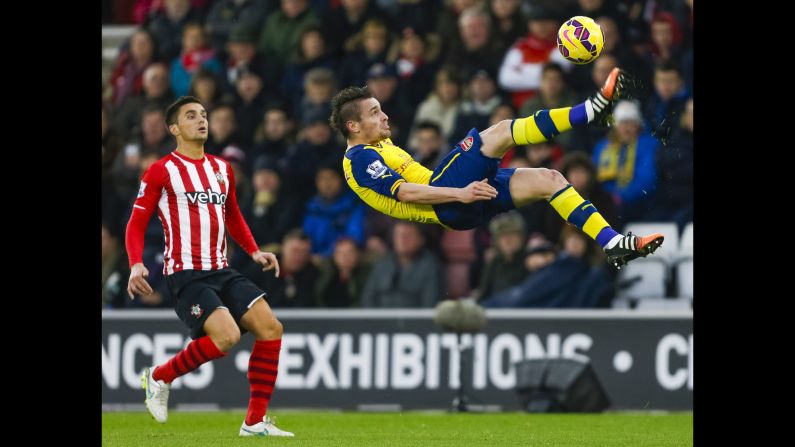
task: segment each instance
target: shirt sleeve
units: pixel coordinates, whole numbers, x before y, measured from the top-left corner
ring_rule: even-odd
[[[225,203],[226,213],[226,219],[225,224],[232,238],[250,255],[259,249],[251,232],[242,215],[237,201],[234,174],[231,166],[227,166],[229,177],[229,188],[227,200]]]
[[[142,262],[142,255],[144,244],[144,235],[148,224],[161,196],[166,173],[162,165],[158,164],[153,164],[147,170],[142,177],[137,197],[134,203],[130,218],[127,226],[125,238],[125,244],[128,255],[129,267]]]
[[[359,151],[351,160],[351,172],[357,184],[371,189],[382,195],[398,200],[397,194],[400,184],[407,182],[404,178],[388,167],[383,158],[375,150],[365,149]]]

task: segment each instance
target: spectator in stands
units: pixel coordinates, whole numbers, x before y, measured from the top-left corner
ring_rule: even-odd
[[[520,0],[489,0],[489,12],[491,16],[493,25],[493,35],[502,45],[499,52],[502,56],[505,54],[511,44],[524,36],[526,32],[526,21],[524,15],[520,9],[521,5]]]
[[[102,133],[101,178],[101,207],[103,220],[109,224],[111,233],[118,234],[122,231],[121,223],[118,217],[123,213],[122,208],[123,200],[118,196],[114,184],[114,167],[118,159],[124,157],[121,153],[122,147],[122,138],[116,130],[111,124],[108,111],[109,106],[103,102],[102,109],[102,114],[101,129]]]
[[[270,93],[277,88],[273,85],[277,82],[278,78],[273,66],[265,58],[262,54],[257,52],[256,44],[257,36],[255,29],[244,26],[237,26],[232,29],[227,42],[225,55],[222,59],[223,72],[221,77],[224,91],[233,91],[239,77],[245,71],[255,72],[264,82],[269,87],[264,88]]]
[[[281,0],[281,8],[268,16],[258,43],[258,49],[266,58],[271,65],[275,67],[275,73],[281,75],[290,55],[295,51],[299,44],[299,40],[302,32],[309,27],[321,24],[320,19],[316,13],[309,8],[307,0]]]
[[[454,128],[448,141],[449,145],[454,145],[471,129],[486,130],[489,126],[489,119],[494,109],[502,103],[502,99],[498,94],[494,74],[485,69],[477,69],[469,75],[467,94],[468,98],[462,102],[460,111],[455,121]]]
[[[228,147],[241,147],[240,139],[237,133],[237,119],[234,107],[229,103],[222,103],[212,110],[209,115],[209,135],[204,147],[206,153],[213,155],[218,156]]]
[[[431,33],[436,31],[435,27],[438,21],[439,13],[443,6],[442,2],[435,0],[378,0],[378,5],[387,10],[387,13],[395,23],[394,29],[398,30],[403,29],[410,28],[419,33]],[[391,8],[386,4],[395,5]]]
[[[449,50],[451,46],[461,44],[461,38],[459,30],[459,18],[464,11],[476,5],[482,4],[482,0],[449,0],[439,16],[438,22],[436,29],[440,37],[445,50]]]
[[[526,37],[515,42],[505,55],[499,70],[499,86],[512,94],[512,105],[518,110],[526,100],[535,95],[541,85],[542,72],[544,65],[550,62],[559,62],[565,69],[570,69],[572,64],[564,59],[556,47],[557,32],[560,26],[560,19],[555,12],[538,7],[533,10],[529,17],[528,24],[529,33]]]
[[[112,232],[111,227],[103,221],[102,225],[101,246],[102,301],[102,308],[119,308],[124,307],[126,284],[129,273],[126,256],[122,247],[119,241],[118,235]]]
[[[386,63],[389,47],[391,43],[391,37],[385,22],[378,19],[370,19],[364,25],[361,32],[351,38],[346,46],[346,52],[340,68],[339,77],[341,85],[347,86],[354,85],[360,86],[364,84],[369,68],[373,65],[379,63]]]
[[[296,143],[289,148],[287,154],[284,158],[287,187],[304,201],[308,201],[315,192],[314,182],[306,180],[315,178],[318,168],[322,165],[328,165],[339,166],[344,155],[345,145],[340,145],[333,137],[332,131],[329,125],[327,113],[316,112],[307,116],[302,123],[303,128]]]
[[[265,20],[266,16],[270,11],[269,0],[216,0],[209,13],[206,20],[206,25],[207,31],[210,37],[212,47],[219,51],[223,51],[227,42],[232,29],[238,26],[244,26],[250,29],[259,29]]]
[[[647,53],[649,61],[656,66],[663,62],[670,62],[677,66],[681,63],[682,49],[682,28],[671,13],[662,11],[654,14],[650,26],[651,34],[650,51]]]
[[[483,10],[481,6],[473,6],[462,12],[458,20],[460,39],[451,43],[450,48],[444,61],[445,65],[453,66],[464,73],[470,73],[482,68],[496,73],[502,60],[504,45],[492,32],[491,18],[487,12]]]
[[[114,121],[116,127],[121,133],[123,138],[127,139],[140,131],[140,120],[143,109],[147,107],[152,106],[165,110],[174,99],[170,88],[168,67],[161,63],[153,63],[144,71],[143,80],[143,96],[130,96],[117,110]]]
[[[363,260],[358,244],[353,239],[342,237],[335,242],[333,254],[331,258],[322,262],[319,268],[320,272],[316,285],[316,298],[318,307],[345,308],[356,307],[359,303],[359,298],[363,290],[369,274],[369,266]]]
[[[526,101],[522,106],[519,113],[520,116],[530,116],[540,110],[567,107],[576,104],[576,96],[573,90],[568,88],[565,74],[560,65],[554,62],[546,63],[542,68],[540,86],[538,93]],[[577,150],[576,143],[571,132],[564,132],[550,140],[555,144],[561,146],[567,150]]]
[[[318,274],[317,268],[310,262],[311,244],[310,239],[299,229],[293,229],[285,235],[280,249],[277,255],[280,267],[280,274],[278,278],[270,272],[263,272],[260,266],[252,262],[248,263],[241,272],[245,276],[251,279],[260,288],[267,291],[269,305],[274,308],[284,308],[289,307],[298,308],[315,307],[314,289]]]
[[[489,224],[489,230],[491,235],[492,247],[486,254],[487,260],[481,274],[477,289],[473,295],[478,299],[488,296],[519,284],[528,274],[524,266],[526,237],[523,218],[517,212],[513,211],[495,217]]]
[[[279,160],[287,154],[287,150],[291,142],[291,135],[294,125],[293,121],[289,117],[286,109],[283,105],[276,103],[272,103],[267,107],[263,116],[263,122],[261,127],[255,133],[255,141],[256,143],[251,152],[255,158],[264,155],[275,160]]]
[[[242,205],[241,211],[245,217],[255,239],[263,246],[276,243],[282,240],[289,230],[300,226],[304,205],[288,190],[284,186],[281,169],[275,159],[267,156],[260,156],[254,163],[254,168],[252,177],[253,189],[252,200]]]
[[[223,91],[218,78],[215,74],[208,70],[204,69],[199,69],[193,76],[191,81],[190,88],[188,95],[193,96],[200,100],[206,111],[210,113],[217,107],[222,100],[223,96]]]
[[[412,123],[413,111],[405,95],[398,88],[398,81],[397,74],[393,66],[380,63],[371,66],[367,75],[367,85],[374,98],[378,100],[384,113],[389,117],[389,124],[392,134],[391,139],[396,145],[404,147]]]
[[[565,134],[569,135],[569,139],[567,150],[571,150],[582,151],[590,153],[599,141],[606,137],[609,130],[608,127],[592,123],[592,125],[576,127]],[[603,85],[609,74],[612,69],[618,66],[618,61],[613,54],[603,52],[593,63],[588,65],[590,68],[590,76],[591,84],[580,92],[579,100],[581,101],[588,97],[593,91]]]
[[[635,102],[619,101],[614,107],[613,115],[615,120],[615,125],[606,138],[598,143],[593,152],[593,160],[597,167],[597,179],[607,191],[613,195],[619,205],[619,213],[624,221],[628,222],[639,218],[648,211],[651,206],[656,183],[655,156],[657,141],[643,130],[643,124],[639,106]]]
[[[414,160],[430,170],[434,170],[442,159],[447,153],[445,149],[439,126],[433,122],[425,121],[421,121],[415,126],[414,133],[414,145],[412,150]]]
[[[364,244],[364,222],[365,210],[364,205],[361,201],[343,182],[343,176],[338,163],[321,165],[317,171],[315,179],[317,193],[307,204],[303,222],[303,230],[309,237],[312,243],[312,253],[326,259],[333,253],[334,243],[338,238],[343,236],[351,238],[358,244]]]
[[[439,51],[441,46],[438,37],[434,35],[428,35],[420,33],[411,28],[404,28],[395,51],[390,51],[389,62],[394,63],[399,81],[399,88],[408,101],[409,105],[414,109],[425,99],[432,89],[434,76],[437,69],[437,62]]]
[[[645,102],[644,117],[648,127],[659,140],[666,141],[677,127],[689,95],[677,66],[671,61],[659,63],[654,72],[654,94]]]
[[[252,199],[253,193],[253,189],[250,178],[247,173],[245,168],[246,162],[246,156],[245,152],[236,146],[231,145],[224,148],[220,153],[220,157],[229,162],[233,172],[237,199],[239,203],[249,203]]]
[[[172,60],[171,67],[171,87],[177,97],[187,95],[191,82],[192,76],[201,68],[207,69],[215,74],[220,74],[221,70],[221,65],[213,49],[207,45],[205,34],[201,25],[197,23],[192,23],[184,26],[183,30],[182,45],[182,49],[180,55]]]
[[[268,99],[263,89],[262,79],[256,73],[249,71],[243,71],[237,79],[235,101],[235,107],[238,124],[240,141],[243,147],[248,148],[253,145],[253,138],[257,127],[263,116],[265,105]]]
[[[607,53],[613,54],[619,62],[618,65],[623,69],[629,72],[640,81],[650,83],[652,78],[652,66],[646,61],[632,50],[632,46],[625,39],[626,29],[620,28],[617,21],[609,16],[599,16],[594,18],[604,33],[604,47],[600,59]],[[587,95],[583,90],[583,96]]]
[[[315,68],[324,68],[332,71],[336,69],[336,62],[328,53],[326,45],[320,26],[312,26],[306,28],[301,34],[299,44],[296,50],[288,61],[281,80],[280,89],[282,95],[288,98],[303,98],[305,78],[306,73]]]
[[[680,126],[668,142],[658,146],[656,154],[658,189],[656,204],[644,220],[655,221],[672,221],[677,222],[680,232],[687,223],[693,221],[693,100],[691,97],[687,102],[681,118]]]
[[[330,11],[323,21],[326,30],[325,35],[329,45],[330,54],[337,60],[342,59],[349,40],[362,31],[364,24],[372,19],[376,19],[382,23],[387,23],[387,15],[377,6],[375,1],[371,0],[340,0],[341,7],[335,9]]]
[[[443,67],[437,73],[433,92],[420,105],[414,118],[414,122],[428,121],[436,123],[440,127],[444,141],[448,141],[451,138],[457,116],[460,111],[461,103],[461,86],[458,71],[452,67]],[[413,140],[413,134],[409,139],[410,145]]]
[[[135,196],[139,187],[139,180],[143,172],[139,172],[142,158],[148,154],[158,154],[162,157],[174,149],[174,144],[168,133],[164,124],[165,120],[164,111],[154,106],[149,106],[142,111],[141,122],[141,131],[126,142],[122,156],[118,157],[114,163],[113,172],[113,181],[117,194],[124,200]]]
[[[296,105],[297,114],[296,118],[300,121],[306,121],[310,115],[323,114],[330,116],[331,112],[331,100],[336,91],[336,79],[333,71],[327,68],[315,68],[306,73],[304,80],[304,95]]]
[[[435,306],[442,296],[443,278],[442,265],[438,258],[425,247],[426,240],[418,224],[414,222],[399,221],[394,224],[392,242],[393,250],[376,262],[367,279],[360,301],[361,307],[374,308],[415,308],[419,307],[430,308]]]
[[[143,87],[143,74],[150,64],[156,60],[157,55],[154,38],[146,29],[137,29],[130,38],[127,46],[120,49],[119,56],[112,71],[110,81],[112,88],[112,104],[117,107],[124,103],[127,98],[131,96],[140,95]]]
[[[160,53],[164,60],[171,60],[178,56],[180,52],[183,27],[187,24],[193,22],[200,22],[202,18],[200,11],[193,7],[190,0],[165,0],[162,2],[164,7],[162,11],[157,12],[149,22],[147,27],[159,45]]]

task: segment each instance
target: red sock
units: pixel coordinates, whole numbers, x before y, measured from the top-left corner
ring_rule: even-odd
[[[253,425],[262,421],[267,411],[268,404],[274,387],[278,370],[278,362],[281,345],[281,339],[274,340],[256,340],[249,362],[248,375],[251,395],[246,420],[246,425]]]
[[[177,378],[186,374],[196,369],[201,365],[212,360],[225,356],[227,354],[220,351],[209,336],[204,336],[194,340],[183,350],[178,353],[167,362],[157,367],[153,373],[154,380],[162,380],[166,383],[170,383]]]

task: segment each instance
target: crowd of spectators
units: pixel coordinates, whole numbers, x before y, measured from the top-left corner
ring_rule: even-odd
[[[146,233],[144,259],[155,294],[132,301],[126,295],[128,269],[123,236],[141,176],[149,165],[176,148],[164,124],[164,108],[177,97],[188,94],[198,97],[208,110],[210,133],[205,152],[227,159],[233,166],[240,207],[259,245],[280,258],[281,276],[261,272],[232,242],[228,246],[230,263],[266,290],[272,307],[431,307],[447,296],[449,252],[444,248],[442,227],[395,221],[370,209],[346,186],[341,166],[346,143],[329,128],[330,100],[337,91],[349,85],[368,85],[390,119],[394,142],[412,154],[417,161],[431,170],[470,128],[484,129],[499,120],[530,115],[539,109],[570,106],[582,101],[602,84],[612,67],[621,66],[640,80],[639,98],[615,104],[613,128],[589,126],[565,133],[546,143],[512,148],[502,161],[503,166],[557,168],[619,231],[628,221],[674,221],[681,227],[693,219],[692,0],[135,0],[130,15],[138,27],[120,47],[108,84],[103,87],[102,122],[102,308],[169,307],[173,305],[162,274],[162,226],[154,217]],[[615,272],[607,267],[596,243],[569,227],[544,201],[495,218],[470,236],[476,253],[466,278],[472,295],[491,307],[607,307],[615,288]],[[594,18],[604,31],[606,44],[600,57],[589,65],[575,65],[560,57],[555,36],[562,21],[577,14]]]

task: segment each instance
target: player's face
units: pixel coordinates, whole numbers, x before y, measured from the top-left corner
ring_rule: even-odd
[[[362,101],[360,105],[360,112],[359,131],[360,129],[359,139],[366,141],[369,143],[375,143],[391,136],[391,131],[388,122],[388,117],[381,109],[380,103],[374,98],[369,98]]]
[[[207,113],[203,106],[197,103],[192,103],[181,106],[177,121],[177,131],[176,135],[180,137],[185,141],[205,142],[208,138],[208,134],[209,126],[207,118]]]

